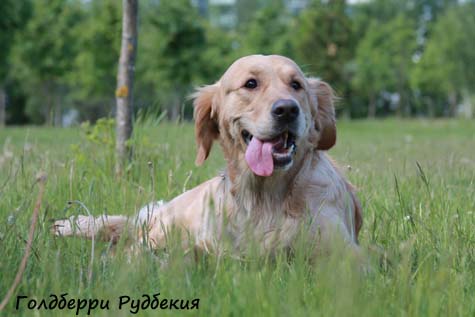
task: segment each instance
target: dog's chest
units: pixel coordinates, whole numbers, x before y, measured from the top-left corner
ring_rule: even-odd
[[[263,251],[271,251],[278,248],[286,248],[291,246],[298,232],[299,226],[301,222],[300,218],[289,216],[283,206],[275,205],[270,206],[256,204],[252,206],[239,206],[230,216],[226,231],[231,238],[235,248],[240,249],[250,245],[255,245]]]

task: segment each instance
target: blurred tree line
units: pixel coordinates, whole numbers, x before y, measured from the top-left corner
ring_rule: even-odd
[[[139,11],[139,42],[136,66],[135,111],[155,116],[165,110],[171,120],[191,117],[191,103],[186,97],[195,86],[216,81],[233,60],[241,56],[254,53],[286,55],[294,59],[307,74],[320,77],[334,87],[341,99],[338,111],[341,116],[351,117],[416,116],[454,116],[461,113],[470,118],[475,111],[475,1],[439,0],[373,0],[348,3],[344,0],[300,0],[304,5],[297,11],[291,9],[292,0],[238,0],[228,8],[236,22],[223,26],[213,22],[212,16],[221,14],[212,4],[220,1],[208,0],[203,8],[203,1],[177,0],[141,0]],[[113,115],[115,105],[114,94],[121,37],[121,2],[116,0],[1,0],[0,6],[0,122],[2,104],[6,106],[6,121],[11,124],[29,123],[59,125],[71,121],[96,120],[101,117]]]

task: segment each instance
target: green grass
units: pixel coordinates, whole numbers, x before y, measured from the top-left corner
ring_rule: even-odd
[[[108,244],[96,244],[92,280],[88,281],[91,241],[79,239],[56,239],[49,234],[50,220],[86,212],[77,205],[67,206],[69,200],[79,200],[94,214],[108,213],[133,214],[141,206],[154,199],[169,199],[215,175],[225,166],[217,145],[209,161],[201,168],[194,167],[195,148],[192,125],[144,122],[137,127],[135,156],[124,178],[114,179],[111,131],[106,126],[91,134],[102,141],[93,142],[81,129],[11,128],[0,130],[0,247],[3,256],[0,260],[0,295],[2,299],[13,280],[25,248],[30,218],[38,191],[34,176],[40,171],[47,172],[48,178],[31,257],[19,288],[2,316],[73,316],[76,312],[67,310],[29,310],[23,301],[19,311],[15,310],[16,294],[39,300],[68,292],[68,298],[110,299],[110,310],[94,310],[92,316],[129,316],[129,309],[117,310],[119,296],[126,295],[136,298],[160,293],[160,298],[189,299],[200,298],[199,310],[143,310],[138,315],[148,316],[420,316],[474,316],[475,312],[475,127],[474,121],[386,121],[339,122],[339,143],[329,152],[341,165],[349,179],[358,187],[364,210],[364,224],[360,237],[361,246],[370,253],[371,269],[366,275],[355,267],[355,263],[338,253],[321,259],[313,266],[305,258],[306,244],[298,245],[294,259],[278,256],[274,259],[252,258],[237,260],[230,257],[205,256],[197,261],[186,261],[178,248],[168,250],[168,266],[161,266],[155,254],[146,252],[128,261],[126,254],[108,255]]]

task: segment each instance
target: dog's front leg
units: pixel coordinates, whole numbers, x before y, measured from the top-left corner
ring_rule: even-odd
[[[130,226],[128,217],[119,215],[115,216],[102,215],[98,217],[80,215],[78,216],[72,216],[68,219],[56,220],[51,229],[53,234],[57,236],[77,236],[91,239],[95,239],[108,242],[117,243],[124,231],[129,231]]]

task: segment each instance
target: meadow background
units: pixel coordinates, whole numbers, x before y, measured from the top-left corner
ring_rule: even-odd
[[[225,166],[219,148],[215,147],[209,161],[198,169],[193,164],[195,152],[192,124],[172,124],[165,121],[143,120],[137,123],[134,136],[135,154],[124,176],[117,180],[114,172],[113,123],[104,119],[93,127],[61,129],[40,127],[12,128],[0,131],[0,244],[3,256],[0,260],[0,286],[2,297],[11,283],[23,253],[32,211],[38,190],[35,180],[38,171],[46,171],[48,178],[31,257],[17,293],[41,300],[53,294],[69,293],[68,298],[111,299],[111,311],[94,310],[92,316],[130,316],[129,310],[117,311],[117,298],[122,295],[137,297],[161,293],[160,298],[200,299],[199,310],[183,311],[170,310],[140,311],[139,315],[241,316],[472,316],[475,312],[475,186],[475,127],[471,121],[451,120],[391,120],[380,121],[343,121],[338,122],[339,140],[330,153],[340,164],[348,177],[358,188],[364,211],[364,225],[360,235],[361,247],[369,253],[371,271],[365,274],[339,251],[311,266],[305,259],[308,243],[298,243],[293,260],[278,255],[275,259],[259,258],[236,259],[230,256],[206,256],[196,261],[185,261],[179,248],[144,253],[129,260],[121,250],[113,257],[106,243],[96,243],[92,281],[87,277],[91,256],[91,242],[83,239],[52,237],[49,231],[51,220],[85,212],[78,204],[68,205],[68,201],[81,201],[94,215],[119,213],[132,215],[141,206],[155,199],[169,199],[217,174]],[[71,311],[29,311],[24,302],[16,312],[14,296],[2,316],[73,316]],[[169,265],[162,268],[157,257],[168,254]]]

